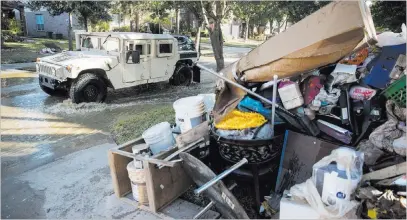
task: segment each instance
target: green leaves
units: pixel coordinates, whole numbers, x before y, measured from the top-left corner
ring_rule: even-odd
[[[371,10],[373,18],[376,28],[384,30],[385,29],[389,29],[394,32],[401,32],[401,25],[406,22],[406,1],[376,1],[372,4]]]

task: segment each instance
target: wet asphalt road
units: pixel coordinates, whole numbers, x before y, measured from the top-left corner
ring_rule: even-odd
[[[179,87],[171,86],[167,83],[160,83],[147,86],[141,86],[114,91],[109,91],[106,103],[92,103],[72,104],[67,97],[53,97],[46,94],[38,87],[38,74],[28,71],[2,71],[1,78],[1,131],[1,168],[3,180],[22,173],[53,161],[59,157],[94,145],[95,135],[110,135],[110,126],[121,116],[135,111],[149,109],[161,104],[169,104],[180,98],[203,93],[214,93],[216,77],[208,73],[203,72],[201,76],[201,83],[192,85],[188,87]],[[216,65],[214,59],[210,57],[201,57],[201,62],[210,68],[215,69]],[[236,60],[236,58],[225,58],[226,65]]]

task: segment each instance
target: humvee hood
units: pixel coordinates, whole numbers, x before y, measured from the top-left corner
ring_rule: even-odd
[[[58,54],[41,58],[41,62],[47,62],[52,63],[58,65],[71,65],[78,66],[89,67],[93,65],[98,66],[101,64],[114,64],[118,63],[119,59],[118,57],[114,55],[104,54],[100,54],[100,51],[67,51]]]

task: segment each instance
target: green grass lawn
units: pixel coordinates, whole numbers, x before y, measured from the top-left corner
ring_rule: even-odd
[[[117,144],[121,144],[133,139],[140,137],[143,132],[150,127],[158,123],[166,121],[172,124],[175,122],[175,113],[173,108],[171,104],[162,104],[160,105],[155,105],[147,109],[145,109],[140,112],[134,112],[134,114],[122,116],[112,125],[111,131]]]
[[[17,63],[30,62],[35,62],[37,57],[43,57],[51,54],[39,54],[40,50],[47,47],[43,43],[54,43],[58,46],[64,50],[68,50],[68,40],[64,40],[40,38],[31,38],[36,42],[5,42],[4,46],[1,50],[1,64]],[[75,41],[73,41],[73,45],[75,48]]]

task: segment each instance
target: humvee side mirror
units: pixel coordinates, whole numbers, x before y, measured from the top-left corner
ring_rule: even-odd
[[[132,63],[136,64],[139,63],[140,63],[140,51],[134,50],[136,51],[128,51],[126,55],[126,63],[129,63],[128,60],[131,55],[132,58]]]

